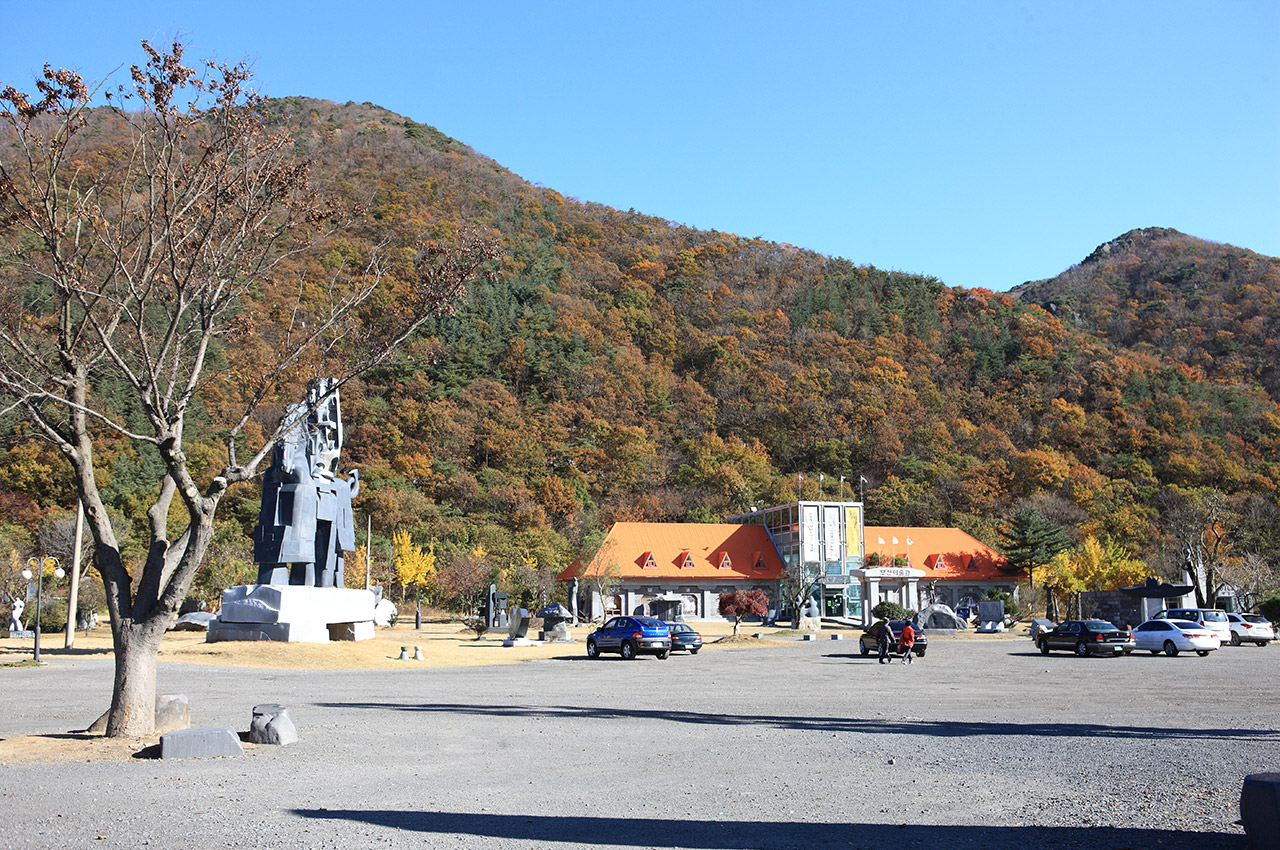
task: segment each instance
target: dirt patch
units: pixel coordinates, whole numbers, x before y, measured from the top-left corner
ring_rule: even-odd
[[[101,735],[71,732],[73,733],[23,736],[0,740],[0,764],[65,762],[70,761],[122,761],[137,757],[148,757],[143,752],[158,746],[159,736],[136,738],[107,738]]]

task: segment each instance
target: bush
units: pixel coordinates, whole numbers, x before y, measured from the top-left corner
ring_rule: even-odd
[[[1263,601],[1257,606],[1260,614],[1274,624],[1280,622],[1280,595],[1272,596]]]
[[[888,600],[884,600],[879,603],[873,608],[871,613],[875,618],[890,620],[907,620],[914,616],[915,612],[895,602]]]

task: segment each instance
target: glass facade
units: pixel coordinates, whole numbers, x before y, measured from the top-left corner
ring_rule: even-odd
[[[802,501],[727,518],[727,523],[761,525],[765,527],[795,586],[809,588],[812,596],[819,604],[823,616],[862,618],[861,584],[850,575],[865,565],[865,544],[863,507],[860,502],[830,501]]]

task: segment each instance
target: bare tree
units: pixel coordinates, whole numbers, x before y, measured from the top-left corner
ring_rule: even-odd
[[[8,86],[0,91],[0,234],[11,257],[0,292],[0,392],[36,432],[56,445],[71,466],[94,546],[93,562],[104,583],[115,645],[115,676],[107,735],[148,735],[153,729],[156,658],[160,642],[212,540],[214,514],[228,488],[255,476],[284,431],[279,427],[251,443],[245,429],[265,403],[279,399],[283,388],[323,369],[338,387],[385,359],[432,316],[446,310],[497,254],[492,240],[467,233],[457,245],[420,245],[393,298],[378,306],[376,323],[362,321],[364,309],[384,281],[376,256],[361,270],[341,270],[326,281],[300,280],[292,297],[267,316],[243,309],[263,292],[279,289],[283,266],[343,223],[343,212],[312,190],[308,164],[295,159],[289,135],[268,130],[246,66],[208,64],[200,71],[183,66],[181,44],[164,53],[143,42],[147,62],[131,68],[131,84],[107,95],[113,107],[89,109],[92,92],[77,73],[46,67],[33,97]],[[164,470],[148,512],[147,556],[135,581],[127,571],[97,483],[94,458],[102,442],[123,439],[160,458]],[[197,481],[184,450],[187,416],[210,380],[210,360],[219,352],[227,361],[218,427],[226,448],[221,466]],[[185,530],[173,538],[168,530],[171,507],[183,512]]]

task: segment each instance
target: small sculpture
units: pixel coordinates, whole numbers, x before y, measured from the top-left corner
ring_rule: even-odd
[[[336,475],[343,438],[339,392],[329,378],[309,381],[307,402],[290,404],[281,423],[293,426],[275,448],[272,463],[265,473],[259,521],[254,531],[254,561],[259,565],[258,584],[344,587],[344,552],[356,549],[352,503],[359,490],[358,471],[352,471],[346,479]]]
[[[21,616],[25,608],[25,604],[23,600],[15,598],[12,605],[12,609],[8,628],[11,633],[26,631],[21,621]]]

